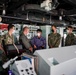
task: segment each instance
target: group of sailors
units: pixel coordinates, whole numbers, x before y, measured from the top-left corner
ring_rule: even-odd
[[[41,29],[37,29],[37,36],[32,37],[32,39],[28,39],[27,35],[28,35],[30,30],[29,27],[25,26],[22,31],[22,32],[19,37],[19,41],[21,45],[22,44],[24,50],[25,48],[25,52],[28,53],[33,53],[37,50],[46,49],[46,44],[48,44],[49,48],[54,48],[59,47],[61,39],[61,35],[58,33],[57,32],[57,27],[54,25],[52,25],[50,29],[51,29],[52,32],[49,34],[48,35],[48,43],[46,43],[46,38],[42,36],[42,30]],[[14,31],[15,33],[15,26],[11,24],[12,25],[8,25],[8,33],[7,33],[4,35],[0,37],[0,57],[1,61],[5,61],[3,60],[5,57],[4,55],[5,53],[2,42],[4,40],[5,45],[12,44],[16,43],[15,42],[13,34]],[[68,46],[76,44],[75,43],[75,35],[71,32],[73,31],[73,27],[72,26],[68,26],[67,29],[67,35],[65,41],[65,46]]]
[[[48,35],[48,43],[46,42],[46,38],[42,36],[42,30],[41,29],[37,29],[37,35],[33,37],[31,38],[33,39],[28,39],[28,37],[27,37],[29,33],[30,30],[29,27],[25,26],[22,31],[22,32],[19,37],[19,43],[22,44],[23,48],[27,51],[28,50],[34,52],[35,50],[46,49],[46,44],[48,44],[49,48],[54,48],[59,47],[61,39],[61,35],[58,33],[57,32],[57,27],[54,25],[52,25],[50,29],[51,29],[51,33],[49,34]],[[2,43],[3,45],[2,41],[4,40],[5,45],[11,44],[15,43],[14,36],[13,37],[13,32],[15,32],[15,26],[13,25],[8,25],[8,32],[4,35],[0,37],[0,49],[3,50],[3,48]],[[73,27],[72,26],[68,26],[67,29],[67,35],[65,39],[65,46],[68,46],[76,44],[75,43],[75,35],[71,32],[73,31]]]

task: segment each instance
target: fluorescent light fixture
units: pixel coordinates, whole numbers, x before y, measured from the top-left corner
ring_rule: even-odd
[[[4,8],[2,14],[5,15],[6,13],[5,9]]]
[[[59,20],[62,21],[62,16],[59,16]]]

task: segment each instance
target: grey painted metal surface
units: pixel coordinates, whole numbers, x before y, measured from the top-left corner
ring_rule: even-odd
[[[76,66],[75,67],[76,59],[76,46],[70,46],[66,47],[63,47],[50,49],[40,50],[36,51],[34,54],[38,56],[39,58],[38,57],[39,61],[38,64],[39,62],[39,67],[38,71],[39,75],[64,75],[62,74],[67,75],[76,75],[76,70],[75,72]]]

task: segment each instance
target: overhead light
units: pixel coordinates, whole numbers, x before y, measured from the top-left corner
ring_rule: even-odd
[[[29,20],[28,13],[27,14],[26,20]]]
[[[3,4],[3,8],[2,15],[5,15],[6,14],[5,5],[6,4]]]
[[[5,9],[4,8],[2,14],[5,15],[6,13]]]
[[[62,16],[59,16],[59,20],[62,21]]]

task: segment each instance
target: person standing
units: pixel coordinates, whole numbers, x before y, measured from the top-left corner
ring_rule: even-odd
[[[8,32],[4,35],[1,37],[2,45],[4,50],[6,54],[7,56],[8,54],[8,58],[12,58],[18,54],[16,53],[15,53],[11,51],[8,50],[8,47],[11,45],[15,46],[13,45],[15,45],[15,41],[14,37],[16,36],[14,36],[15,30],[15,26],[11,24],[9,24],[7,30],[8,28]],[[17,51],[18,53],[20,52],[18,51]]]
[[[4,36],[3,34],[0,38],[0,42],[1,46],[5,51],[6,49],[6,45],[13,44],[14,42],[14,37],[13,33],[15,32],[14,29],[14,25],[10,24],[8,26],[8,31]]]
[[[20,43],[22,44],[24,49],[26,49],[26,53],[32,53],[33,51],[33,49],[31,45],[30,41],[27,37],[27,36],[29,33],[29,28],[25,26],[23,29],[23,31],[19,38]]]
[[[14,35],[12,34],[15,32],[14,28],[15,30],[15,26],[11,24],[9,24],[8,27],[8,34],[7,32],[4,36],[3,34],[3,38],[5,45],[11,44],[15,43],[14,39]]]
[[[7,62],[7,57],[5,56],[7,56],[5,52],[6,46],[6,45],[11,44],[15,43],[14,42],[14,38],[13,34],[14,30],[14,25],[10,24],[9,26],[8,24],[8,33],[7,33],[4,35],[0,37],[0,64],[1,62],[0,67],[0,72],[3,73],[4,69],[3,71],[2,65],[6,60]],[[3,43],[2,42],[3,39],[5,46],[2,46]],[[5,48],[4,49],[4,47],[5,47]]]
[[[61,36],[58,32],[57,34],[57,30],[56,26],[52,25],[51,27],[52,31],[53,32],[49,34],[48,37],[48,44],[49,48],[52,48],[59,47],[60,42],[61,38]]]
[[[3,75],[4,74],[4,70],[2,66],[7,60],[7,57],[4,50],[2,46],[2,42],[1,44],[2,40],[2,37],[0,35],[0,74]]]
[[[42,35],[42,30],[41,29],[37,29],[37,36],[35,36],[31,39],[31,43],[35,51],[36,50],[45,49],[46,47],[46,40]]]
[[[73,33],[72,34],[73,28],[72,26],[68,26],[67,29],[67,35],[65,41],[65,46],[69,46],[74,45],[75,41],[75,37]]]

